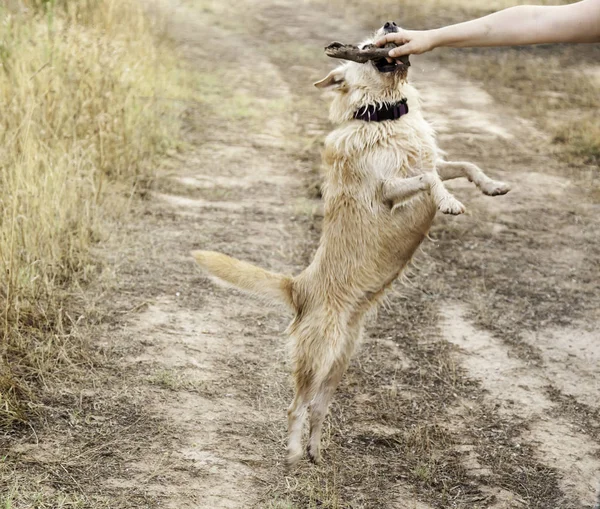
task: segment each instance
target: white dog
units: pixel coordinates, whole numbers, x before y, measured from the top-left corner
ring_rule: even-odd
[[[428,232],[437,210],[451,214],[463,213],[465,207],[444,188],[442,180],[466,176],[487,195],[508,193],[508,186],[490,179],[474,164],[440,160],[433,129],[423,118],[417,92],[407,81],[408,66],[401,62],[382,59],[368,64],[344,63],[314,85],[335,92],[329,118],[338,127],[326,138],[324,154],[325,178],[323,189],[325,210],[322,238],[312,263],[297,276],[277,274],[215,252],[197,250],[193,254],[198,263],[211,274],[240,288],[286,304],[295,315],[288,329],[292,342],[295,388],[295,397],[288,410],[289,437],[287,462],[292,465],[302,457],[301,431],[306,415],[310,414],[310,436],[307,450],[310,460],[319,461],[321,428],[334,392],[347,367],[352,353],[362,333],[365,315],[380,299],[405,267]],[[387,23],[374,36],[397,30],[395,23]]]

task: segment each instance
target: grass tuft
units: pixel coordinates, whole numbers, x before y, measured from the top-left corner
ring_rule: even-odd
[[[169,46],[154,35],[152,26],[135,0],[26,0],[0,8],[0,222],[0,427],[5,428],[27,420],[35,413],[31,401],[50,373],[58,373],[59,368],[87,362],[73,329],[83,312],[73,301],[76,286],[90,280],[97,269],[90,255],[90,248],[99,240],[116,182],[133,190],[146,180],[151,161],[174,143],[173,134],[177,125],[176,102],[157,100],[162,95],[175,96],[179,93],[178,74]]]

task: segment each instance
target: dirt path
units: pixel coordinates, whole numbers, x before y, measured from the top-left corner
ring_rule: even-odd
[[[116,469],[103,475],[98,493],[122,507],[218,508],[299,507],[428,509],[433,507],[578,509],[591,506],[600,477],[600,353],[596,328],[600,298],[597,293],[599,209],[578,187],[560,175],[560,167],[547,152],[550,143],[526,121],[496,103],[476,84],[463,82],[455,71],[437,68],[435,60],[419,59],[413,73],[449,157],[471,159],[515,187],[507,198],[485,199],[467,184],[452,184],[470,212],[462,218],[440,218],[409,285],[394,290],[337,394],[325,435],[325,463],[320,468],[303,464],[293,476],[283,474],[285,410],[291,397],[283,333],[289,317],[235,291],[217,288],[197,273],[187,253],[197,247],[218,250],[278,271],[297,272],[306,265],[318,239],[320,208],[310,191],[319,157],[319,145],[327,129],[325,103],[309,85],[329,68],[319,51],[324,41],[360,38],[365,28],[346,25],[320,5],[289,1],[224,3],[205,0],[198,2],[164,2],[158,7],[168,22],[168,30],[199,75],[198,86],[205,99],[188,113],[190,149],[164,169],[144,215],[126,231],[126,241],[113,256],[119,267],[120,297],[142,310],[109,336],[108,345],[124,352],[118,391],[132,391],[142,411],[152,416],[153,431],[133,433],[137,446]]]

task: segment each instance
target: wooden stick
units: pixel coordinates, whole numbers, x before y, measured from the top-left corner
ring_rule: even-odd
[[[371,60],[379,60],[388,57],[389,49],[397,46],[394,44],[388,44],[382,48],[370,45],[362,49],[359,48],[355,45],[345,44],[337,42],[333,42],[325,47],[325,52],[328,57],[350,60],[359,63],[365,63]],[[408,66],[410,65],[407,55],[399,58],[402,63]]]

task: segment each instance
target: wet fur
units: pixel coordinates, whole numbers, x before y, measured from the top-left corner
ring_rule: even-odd
[[[295,315],[288,329],[292,342],[292,356],[295,397],[288,410],[288,464],[294,465],[303,455],[301,440],[303,422],[309,416],[310,432],[307,450],[310,460],[319,461],[321,428],[334,392],[361,337],[367,312],[375,307],[405,267],[427,234],[438,208],[447,213],[460,213],[465,209],[443,186],[442,179],[464,176],[475,182],[486,194],[504,194],[509,188],[505,185],[491,180],[477,167],[469,163],[448,163],[440,160],[433,129],[423,118],[418,93],[406,80],[406,71],[381,74],[372,65],[349,62],[338,67],[316,86],[334,91],[329,118],[338,127],[327,136],[323,155],[324,171],[323,197],[325,208],[322,237],[313,261],[304,271],[295,276],[276,274],[218,253],[199,251],[192,253],[198,263],[211,274],[231,284],[269,299],[285,303]],[[410,113],[395,121],[366,122],[352,119],[355,110],[374,103],[396,102],[404,98],[408,100]]]

